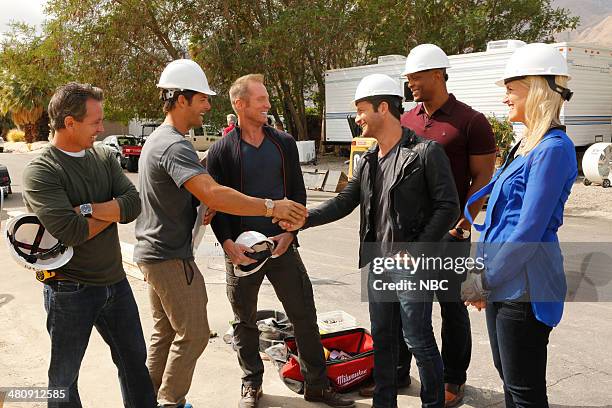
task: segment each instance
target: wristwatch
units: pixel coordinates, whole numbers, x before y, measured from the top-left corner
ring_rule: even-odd
[[[272,217],[274,208],[274,201],[270,199],[265,199],[266,214],[264,215],[267,217]]]
[[[81,204],[79,208],[81,215],[85,217],[92,217],[93,211],[93,209],[92,204],[88,203],[84,204]]]
[[[460,237],[460,238],[465,239],[466,239],[470,238],[471,234],[471,230],[467,230],[460,227],[456,227],[455,229]]]

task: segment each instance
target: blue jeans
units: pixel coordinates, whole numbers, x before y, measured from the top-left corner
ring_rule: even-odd
[[[397,394],[399,351],[400,340],[397,334],[401,327],[403,334],[403,340],[415,358],[419,373],[421,384],[420,399],[424,408],[444,408],[444,400],[443,363],[435,339],[431,320],[433,293],[420,293],[416,300],[411,293],[398,291],[396,301],[373,301],[374,296],[370,296],[369,307],[372,333],[374,344],[374,357],[375,365],[374,374],[375,388],[372,405],[376,408],[397,408]],[[377,278],[370,273],[369,278],[370,282]],[[371,291],[372,285],[367,284]]]
[[[548,408],[546,388],[547,345],[552,328],[537,320],[534,316],[530,302],[495,302],[486,306],[486,314],[488,333],[493,355],[494,364],[503,382],[506,408]]]
[[[441,351],[444,367],[444,382],[459,385],[466,383],[467,377],[467,372],[471,359],[472,341],[470,320],[468,311],[460,296],[461,283],[465,280],[466,273],[459,274],[454,271],[440,272],[439,278],[449,280],[449,287],[447,291],[437,289],[436,294],[441,311],[442,322],[441,327],[441,336],[442,344]],[[448,243],[443,255],[455,258],[466,258],[470,256],[470,239],[464,240],[453,237],[447,233],[441,241]],[[406,373],[409,373],[412,355],[405,346],[400,346],[400,364],[406,369]],[[401,337],[401,330],[398,331]]]
[[[51,340],[51,359],[48,373],[49,379],[49,387],[68,387],[69,402],[62,403],[49,401],[48,407],[82,407],[78,391],[78,378],[81,362],[85,353],[94,325],[110,348],[113,360],[118,370],[124,406],[138,408],[156,407],[157,403],[146,365],[146,348],[136,303],[127,278],[118,283],[107,286],[92,286],[69,281],[52,281],[44,285],[44,302],[47,313],[47,327]]]

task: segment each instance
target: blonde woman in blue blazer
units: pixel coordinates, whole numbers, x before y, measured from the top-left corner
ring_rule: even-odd
[[[546,384],[547,347],[550,332],[560,321],[567,289],[557,231],[563,222],[564,206],[577,175],[577,166],[574,147],[559,119],[560,110],[564,102],[570,100],[572,93],[566,86],[569,78],[566,61],[557,49],[547,44],[530,44],[516,50],[507,64],[504,77],[497,84],[506,87],[506,95],[503,101],[509,108],[509,121],[524,123],[525,131],[520,143],[513,148],[505,164],[494,176],[491,183],[472,196],[466,206],[488,194],[489,198],[484,225],[474,225],[480,232],[479,254],[485,256],[484,271],[469,274],[462,288],[462,296],[466,302],[479,308],[486,307],[487,325],[494,363],[503,382],[506,408],[548,407]]]

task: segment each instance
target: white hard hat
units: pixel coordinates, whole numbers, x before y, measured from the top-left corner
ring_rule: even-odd
[[[400,74],[403,76],[417,72],[435,69],[450,68],[450,63],[447,55],[441,48],[433,44],[422,44],[413,48],[406,59],[404,71]]]
[[[73,257],[73,248],[65,246],[50,234],[43,226],[38,218],[35,214],[23,214],[9,220],[6,227],[5,239],[10,254],[15,261],[22,266],[28,269],[36,271],[47,270],[53,270],[63,266]]]
[[[382,74],[372,74],[363,78],[358,85],[355,93],[354,102],[360,101],[362,99],[374,96],[381,96],[386,95],[397,96],[401,98],[403,97],[402,90],[400,84],[389,76]]]
[[[497,85],[504,86],[506,80],[514,78],[532,75],[536,76],[539,75],[564,76],[570,79],[568,72],[567,61],[559,51],[552,45],[541,43],[532,43],[517,49],[508,60],[503,77],[496,82]]]
[[[255,260],[257,262],[247,265],[239,265],[236,267],[234,272],[236,276],[241,277],[247,276],[253,274],[263,267],[263,266],[272,255],[272,251],[275,245],[273,241],[257,231],[247,231],[240,234],[236,240],[236,244],[240,244],[251,248],[256,252],[250,253],[245,253],[245,256]]]
[[[163,71],[158,82],[157,87],[164,89],[178,91],[190,90],[208,95],[216,95],[216,93],[210,89],[207,78],[202,68],[195,61],[187,59],[178,59],[169,63]]]

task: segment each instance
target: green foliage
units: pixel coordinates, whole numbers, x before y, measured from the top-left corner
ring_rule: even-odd
[[[490,123],[495,137],[496,145],[498,149],[498,155],[504,160],[505,160],[510,148],[514,141],[515,135],[512,124],[507,118],[500,119],[493,115],[487,117]]]
[[[568,10],[560,8],[551,8],[551,0],[408,0],[400,1],[390,0],[372,1],[362,0],[358,2],[364,9],[363,15],[376,16],[384,16],[384,18],[374,18],[364,24],[369,32],[365,47],[368,57],[372,62],[378,55],[395,54],[406,55],[408,50],[421,43],[434,43],[441,47],[449,55],[486,50],[487,41],[504,39],[519,39],[529,43],[538,41],[543,42],[553,41],[553,35],[561,31],[577,28],[579,17],[571,17]]]
[[[61,51],[61,43],[59,34],[48,28],[43,35],[36,34],[34,27],[21,23],[11,25],[11,30],[7,33],[0,44],[0,110],[0,115],[10,114],[13,122],[24,130],[28,143],[39,139],[38,124],[53,92],[57,86],[67,81],[68,76],[64,70],[64,62]]]

